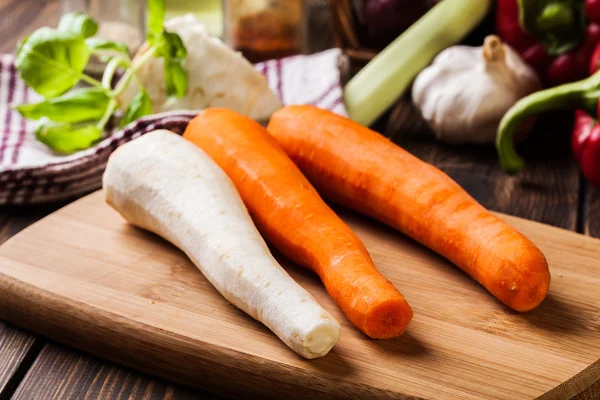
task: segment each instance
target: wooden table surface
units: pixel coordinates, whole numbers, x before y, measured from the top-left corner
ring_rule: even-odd
[[[538,221],[600,238],[600,190],[591,187],[584,182],[569,149],[569,115],[559,116],[555,120],[540,123],[532,137],[521,148],[528,161],[527,168],[516,176],[505,175],[499,168],[494,149],[490,147],[450,146],[437,143],[409,102],[402,101],[378,123],[376,127],[415,155],[445,171],[486,207],[509,214]],[[193,391],[101,360],[51,342],[43,338],[0,321],[0,400],[14,399],[210,399],[211,395]],[[42,25],[55,25],[59,17],[59,2],[55,0],[0,0],[0,52],[12,52],[19,38]],[[0,207],[0,244],[27,226],[67,203],[32,207]],[[310,49],[316,51],[329,47],[333,42],[331,32],[327,30],[329,14],[323,0],[308,0],[311,31],[309,35]],[[588,389],[580,388],[580,399],[594,399],[592,392],[600,394],[600,381]]]

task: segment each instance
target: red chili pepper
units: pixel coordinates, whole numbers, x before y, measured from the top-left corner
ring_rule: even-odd
[[[590,183],[600,186],[600,125],[597,120],[582,110],[575,111],[575,120],[572,135],[571,145],[573,153],[580,165],[583,175]]]
[[[600,186],[600,126],[598,120],[583,110],[576,110],[571,140],[571,145],[572,151],[581,168],[583,175],[590,183]],[[594,51],[589,64],[589,73],[592,75],[597,72],[600,66],[600,43]],[[593,6],[600,17],[600,0],[588,0],[586,3],[586,11]],[[600,102],[598,103],[596,115],[600,115]]]
[[[600,0],[585,0],[585,13],[588,19],[589,19],[596,22],[600,22]]]
[[[589,67],[589,74],[592,75],[599,69],[600,65],[600,44],[599,44],[594,51],[590,60]]]
[[[525,61],[535,69],[548,86],[553,86],[586,78],[591,55],[600,40],[600,26],[595,21],[600,22],[600,0],[577,0],[497,0],[496,29],[502,40],[519,52]]]

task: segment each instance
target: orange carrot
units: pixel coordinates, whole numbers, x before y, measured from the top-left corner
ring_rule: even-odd
[[[277,111],[272,117],[267,129],[324,197],[371,216],[401,231],[452,261],[508,306],[518,311],[527,311],[536,307],[545,297],[549,288],[550,276],[546,260],[538,248],[523,235],[491,214],[442,171],[420,160],[377,133],[344,117],[310,106],[290,106]]]
[[[389,280],[385,278],[378,272],[362,242],[340,218],[325,204],[316,191],[295,165],[262,126],[246,117],[226,109],[206,109],[192,120],[184,133],[184,137],[203,149],[228,175],[238,190],[260,232],[281,252],[295,262],[314,271],[319,275],[327,290],[352,323],[368,336],[382,339],[395,337],[402,334],[414,314],[405,299]]]

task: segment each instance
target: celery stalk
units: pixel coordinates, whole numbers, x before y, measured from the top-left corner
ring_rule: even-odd
[[[349,81],[344,90],[344,99],[350,118],[364,125],[370,125],[394,103],[405,91],[416,77],[432,60],[439,52],[461,40],[482,21],[491,7],[493,0],[442,0],[382,51]]]

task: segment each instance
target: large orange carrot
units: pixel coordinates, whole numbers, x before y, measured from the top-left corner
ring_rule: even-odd
[[[226,109],[207,109],[191,120],[183,136],[202,148],[229,176],[238,190],[260,232],[278,249],[291,260],[314,271],[319,275],[327,290],[352,323],[371,338],[391,338],[402,334],[414,314],[405,299],[392,284],[378,272],[362,242],[340,218],[325,204],[316,191],[295,165],[262,126],[246,117]]]
[[[517,311],[528,311],[537,306],[545,297],[549,288],[550,276],[546,260],[538,248],[523,235],[487,211],[448,176],[436,168],[420,160],[377,133],[344,117],[310,106],[290,106],[277,111],[272,117],[267,129],[315,186],[325,197],[373,217],[401,231],[447,258],[479,282],[501,301]]]

